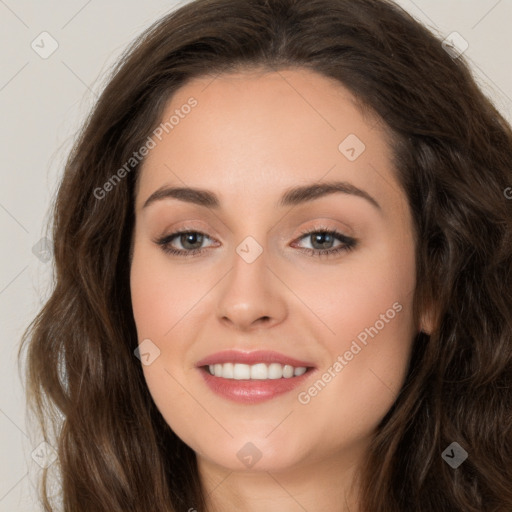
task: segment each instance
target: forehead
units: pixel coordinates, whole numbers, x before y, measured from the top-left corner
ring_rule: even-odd
[[[226,202],[243,199],[246,204],[259,205],[263,197],[276,200],[279,189],[324,180],[347,180],[374,195],[400,193],[391,165],[390,137],[383,124],[374,116],[362,113],[352,94],[339,82],[308,70],[289,69],[280,71],[251,71],[196,78],[177,90],[167,105],[160,120],[164,129],[144,161],[139,179],[136,208],[140,208],[147,196],[162,185],[201,187],[213,190]],[[186,106],[195,103],[193,109]]]

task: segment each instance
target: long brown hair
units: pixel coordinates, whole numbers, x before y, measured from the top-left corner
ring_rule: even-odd
[[[362,471],[361,508],[366,512],[512,511],[512,201],[506,198],[512,184],[512,129],[476,85],[463,58],[450,55],[435,36],[390,0],[195,0],[159,20],[126,51],[78,137],[67,162],[54,208],[53,226],[55,285],[51,296],[25,333],[20,351],[27,346],[27,394],[47,439],[54,430],[64,510],[75,512],[185,512],[192,508],[206,510],[194,452],[173,433],[154,405],[134,351],[138,344],[130,299],[129,274],[135,183],[140,162],[131,164],[103,199],[97,193],[145,142],[159,122],[164,106],[174,92],[192,78],[254,68],[273,70],[302,67],[335,79],[351,90],[363,108],[377,114],[389,128],[393,141],[396,172],[412,210],[415,226],[418,283],[414,296],[415,315],[428,308],[434,321],[434,331],[416,335],[407,379],[396,401],[377,429]],[[468,458],[455,470],[442,457],[443,451],[455,441],[468,453]],[[40,494],[46,511],[53,511],[45,471]]]

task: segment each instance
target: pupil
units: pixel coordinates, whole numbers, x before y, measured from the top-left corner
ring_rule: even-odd
[[[199,244],[198,245],[200,248],[202,241],[201,237],[203,236],[196,233],[190,233],[186,234],[183,234],[181,240],[182,244],[186,249],[187,245],[186,244],[190,242],[193,246],[194,244],[194,238],[195,238],[199,237],[200,239],[198,243],[196,240],[195,244]],[[191,248],[195,248],[197,247],[193,247]]]
[[[327,233],[321,233],[323,234],[319,234],[313,235],[314,243],[318,242],[320,246],[319,249],[327,249],[330,243],[332,243],[332,240],[322,241],[320,240],[326,238],[324,237],[330,238],[333,236]]]

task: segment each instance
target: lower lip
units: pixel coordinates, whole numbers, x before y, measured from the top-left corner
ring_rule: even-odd
[[[204,368],[199,369],[206,383],[213,392],[227,399],[240,403],[253,404],[269,400],[291,391],[301,385],[315,369],[309,368],[303,375],[295,377],[275,379],[257,380],[245,380],[227,379],[213,376]]]

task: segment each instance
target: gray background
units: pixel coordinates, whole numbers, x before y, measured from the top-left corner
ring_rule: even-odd
[[[2,55],[0,71],[1,153],[2,185],[0,192],[0,224],[2,232],[2,257],[0,271],[1,342],[0,379],[0,511],[36,511],[33,486],[41,469],[31,455],[42,439],[32,433],[25,420],[24,390],[17,371],[16,356],[21,333],[49,295],[51,278],[51,262],[45,261],[44,254],[34,255],[33,248],[45,234],[50,204],[75,133],[105,84],[104,75],[130,41],[156,19],[183,2],[156,0],[143,2],[129,1],[70,0],[40,1],[0,0],[0,40]],[[470,44],[464,54],[469,59],[479,83],[507,118],[512,121],[512,79],[510,52],[512,45],[512,0],[399,0],[400,4],[418,19],[444,37],[456,31]],[[57,50],[45,60],[30,46],[39,44],[40,52],[50,49],[50,39],[41,44],[40,33],[47,31],[58,44]]]

